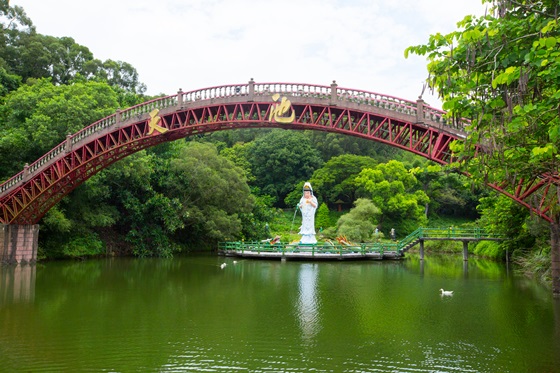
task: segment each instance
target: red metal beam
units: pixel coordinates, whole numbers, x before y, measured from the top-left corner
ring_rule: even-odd
[[[235,128],[262,127],[272,127],[292,129],[309,129],[333,132],[356,136],[391,145],[417,154],[442,164],[447,164],[453,161],[449,145],[459,137],[437,127],[415,122],[415,116],[389,113],[387,109],[358,105],[352,103],[332,105],[327,98],[320,102],[292,102],[291,108],[296,116],[292,123],[278,123],[270,117],[274,110],[274,101],[256,101],[240,96],[237,102],[209,102],[178,107],[159,115],[161,119],[158,125],[167,131],[163,133],[156,131],[149,135],[149,118],[142,116],[125,124],[119,123],[100,132],[91,131],[91,135],[74,144],[71,149],[60,152],[47,162],[27,180],[22,181],[0,197],[0,222],[4,224],[36,224],[48,210],[64,196],[93,175],[116,161],[142,149],[167,141],[171,141],[196,134]],[[523,180],[516,185],[503,184],[490,186],[526,206],[545,219],[549,220],[550,203],[557,203],[549,195],[549,186],[560,185],[559,175],[548,175],[531,181]],[[533,197],[538,197],[538,204],[528,203]]]

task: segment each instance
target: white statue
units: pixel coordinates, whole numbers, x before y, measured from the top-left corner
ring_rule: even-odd
[[[305,182],[303,189],[303,195],[301,198],[298,206],[302,214],[302,224],[300,228],[299,234],[301,235],[300,243],[305,244],[313,244],[317,243],[315,235],[316,234],[315,230],[314,221],[315,212],[318,204],[317,199],[313,194],[313,192],[310,182]]]

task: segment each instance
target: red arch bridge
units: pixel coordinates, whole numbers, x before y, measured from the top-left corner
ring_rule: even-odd
[[[255,83],[252,78],[247,84],[224,85],[158,98],[129,108],[102,119],[67,137],[63,142],[0,186],[0,261],[34,261],[36,256],[39,222],[46,212],[67,194],[97,172],[117,161],[144,148],[193,135],[229,129],[267,127],[301,130],[307,129],[333,132],[370,139],[412,152],[443,165],[454,161],[449,146],[451,142],[466,137],[464,123],[446,121],[442,111],[426,105],[421,99],[410,101],[387,95],[355,89],[341,88],[334,82],[330,85],[322,85],[287,83]],[[507,182],[489,185],[520,203],[548,221],[552,221],[550,210],[557,203],[553,192],[560,183],[559,175],[542,175],[532,180],[520,180],[515,186]]]

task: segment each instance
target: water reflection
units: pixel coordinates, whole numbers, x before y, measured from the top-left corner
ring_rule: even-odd
[[[13,266],[0,266],[0,306],[5,305],[19,303],[33,303],[35,298],[35,290],[36,266],[27,264],[20,264]]]
[[[34,267],[0,267],[0,371],[109,371],[120,372],[139,371],[162,372],[194,371],[385,372],[421,371],[426,372],[560,372],[560,303],[551,304],[550,290],[513,274],[508,277],[502,264],[470,258],[467,277],[461,256],[427,257],[423,262],[413,258],[397,262],[291,262],[238,260],[204,255],[167,260],[144,260],[122,259],[79,262],[50,262]],[[439,288],[454,290],[454,296],[441,298]]]
[[[311,342],[319,330],[320,324],[318,314],[319,312],[317,291],[318,265],[316,264],[302,264],[298,276],[298,283],[299,293],[297,305],[297,311],[300,327],[302,331],[302,336],[304,341]]]

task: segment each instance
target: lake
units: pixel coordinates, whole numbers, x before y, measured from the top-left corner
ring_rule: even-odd
[[[506,264],[472,258],[465,263],[460,256],[427,256],[423,262],[414,256],[401,261],[349,261],[317,262],[246,260],[210,255],[191,255],[172,259],[135,259],[123,258],[77,261],[42,262],[31,266],[0,266],[0,371],[5,372],[431,372],[560,372],[560,301],[553,299],[551,290],[533,281],[516,275]],[[440,296],[440,288],[454,291],[452,296]]]

